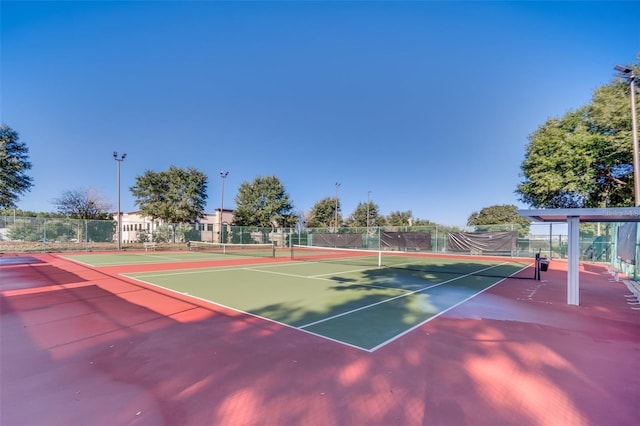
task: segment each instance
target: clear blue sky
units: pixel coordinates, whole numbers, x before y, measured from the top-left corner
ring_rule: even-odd
[[[221,206],[221,169],[230,171],[225,186],[224,207],[233,207],[239,185],[258,176],[278,175],[297,209],[306,212],[321,198],[335,195],[335,183],[340,181],[339,195],[345,217],[370,195],[383,213],[412,210],[414,217],[449,225],[464,225],[472,212],[494,204],[519,204],[515,193],[528,136],[546,120],[588,103],[594,90],[612,79],[614,65],[633,63],[640,50],[640,2],[336,2],[57,2],[1,1],[1,117],[29,147],[35,187],[18,202],[19,209],[53,212],[52,200],[68,189],[95,188],[117,207],[117,170],[112,151],[128,153],[121,170],[122,208],[125,213],[137,209],[128,189],[145,170],[162,171],[172,166],[194,167],[209,175],[208,212]]]

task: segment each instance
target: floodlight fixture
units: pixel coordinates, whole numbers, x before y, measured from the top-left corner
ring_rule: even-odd
[[[221,202],[220,207],[219,230],[219,241],[220,243],[224,243],[223,239],[223,235],[222,231],[223,227],[223,216],[224,196],[225,180],[228,175],[229,175],[229,171],[225,171],[223,170],[219,172],[222,179],[222,181]]]
[[[617,65],[613,68],[616,70],[624,74],[632,73],[633,71],[633,70],[629,68],[624,66]]]

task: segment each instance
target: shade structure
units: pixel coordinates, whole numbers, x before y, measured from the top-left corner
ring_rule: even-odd
[[[517,210],[517,213],[531,220],[539,222],[566,222],[568,225],[568,263],[567,286],[567,303],[571,305],[579,305],[579,222],[640,222],[640,207],[618,207],[616,208],[577,208]]]

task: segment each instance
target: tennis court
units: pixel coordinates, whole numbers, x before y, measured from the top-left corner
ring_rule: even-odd
[[[170,270],[152,271],[124,274],[129,278],[285,325],[354,347],[369,351],[374,351],[416,327],[443,313],[520,271],[530,264],[507,259],[483,260],[472,258],[447,258],[411,254],[299,247],[290,256],[291,260],[284,262],[282,252],[273,262],[229,267],[190,268],[185,264]],[[105,254],[67,256],[73,260],[96,266],[139,263],[158,263],[200,260],[205,256],[223,258],[230,255],[205,253],[178,252],[170,253]]]
[[[438,310],[436,292],[477,294],[486,283],[500,281],[500,262],[482,262],[475,258],[433,259],[425,265],[407,255],[412,265],[394,265],[382,255],[383,268],[377,268],[375,258],[327,259],[336,265],[320,265],[320,260],[293,261],[289,258],[242,258],[243,267],[260,270],[247,276],[256,281],[245,285],[227,261],[125,264],[92,268],[53,253],[1,257],[0,261],[2,316],[2,424],[284,424],[401,424],[405,425],[496,424],[632,425],[637,423],[638,320],[636,306],[628,302],[625,283],[614,281],[604,265],[581,264],[581,307],[566,306],[567,262],[555,260],[541,280],[531,280],[532,267],[507,279],[386,345],[364,350],[320,337],[319,329],[302,330],[303,320],[290,325],[240,313],[124,277],[130,275],[180,274],[181,281],[190,282],[188,272],[208,274],[207,286],[237,287],[233,295],[249,309],[266,311],[268,300],[253,297],[263,288],[276,313],[329,319],[332,300],[326,295],[383,283],[395,283],[401,276],[403,285],[386,286],[400,294],[427,287],[427,281],[443,285],[418,292]],[[407,303],[381,315],[378,306],[360,310],[373,313],[356,321],[355,308],[343,309],[344,333],[393,333],[392,326],[399,323],[398,335],[429,315]],[[280,290],[276,298],[268,287],[286,285],[263,278],[272,272],[300,275],[295,285],[305,289],[294,296]],[[362,294],[386,300],[393,296],[361,289]],[[464,267],[488,270],[465,277]],[[236,277],[231,283],[222,279],[213,270]],[[367,306],[357,294],[352,297],[354,306]],[[299,308],[291,303],[317,304],[317,308]],[[103,254],[84,255],[86,265]],[[248,293],[256,307],[246,306]]]

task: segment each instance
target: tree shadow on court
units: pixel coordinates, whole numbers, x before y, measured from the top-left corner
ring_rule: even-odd
[[[406,264],[398,268],[379,268],[365,269],[332,275],[323,274],[322,286],[328,280],[335,281],[335,285],[328,287],[328,294],[323,295],[323,303],[311,303],[307,300],[289,300],[285,303],[274,303],[250,311],[250,313],[319,334],[328,338],[367,349],[375,348],[475,295],[522,268],[521,264],[497,266],[489,274],[486,265],[470,262],[449,263],[443,267],[426,267],[422,264]],[[478,275],[469,275],[474,271],[479,271]]]
[[[636,389],[638,381],[628,373],[637,370],[636,350],[640,345],[634,311],[612,317],[611,312],[518,300],[513,296],[527,290],[531,282],[514,280],[451,312],[404,335],[376,351],[369,352],[221,307],[155,293],[144,287],[116,294],[107,289],[124,283],[114,277],[98,294],[95,290],[64,295],[72,289],[54,289],[52,300],[76,297],[75,306],[85,308],[71,311],[68,304],[52,304],[51,321],[35,323],[37,310],[47,307],[47,301],[27,294],[1,297],[12,309],[2,311],[2,406],[0,424],[177,424],[186,425],[330,424],[406,425],[553,424],[560,418],[571,424],[633,424],[637,416]],[[549,285],[539,291],[557,292],[557,286]],[[508,315],[496,317],[496,309],[503,309]],[[591,301],[603,303],[604,294]]]
[[[316,305],[308,306],[309,302],[304,300],[292,301],[285,303],[270,304],[261,308],[249,310],[249,313],[296,327],[301,327],[305,325],[319,321],[325,320],[332,317],[349,313],[367,306],[378,304],[399,294],[377,289],[374,291],[370,288],[366,286],[354,284],[355,285],[337,286],[331,288],[338,292],[348,292],[352,297],[346,300],[336,300],[330,299],[321,305]]]
[[[86,279],[74,273],[46,263],[40,262],[30,262],[27,264],[12,264],[7,266],[3,266],[1,274],[3,283],[2,287],[2,291],[36,288],[45,286],[71,284],[72,283],[81,283],[86,281]]]

